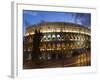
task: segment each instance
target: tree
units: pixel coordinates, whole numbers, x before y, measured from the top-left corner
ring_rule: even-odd
[[[43,35],[40,31],[35,30],[35,34],[33,36],[33,42],[32,55],[32,60],[37,66],[37,64],[39,61],[39,57],[41,52],[40,51],[40,47],[39,49],[40,45],[41,39]]]

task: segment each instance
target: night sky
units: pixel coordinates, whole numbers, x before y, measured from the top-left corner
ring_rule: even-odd
[[[40,23],[44,21],[45,22],[68,22],[78,24],[83,25],[87,27],[91,27],[91,14],[89,13],[80,13],[66,12],[57,12],[45,11],[41,11],[27,10],[23,10],[23,26],[25,31],[26,27],[28,27],[28,26]]]

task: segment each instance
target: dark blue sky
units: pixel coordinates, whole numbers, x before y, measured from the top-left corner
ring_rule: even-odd
[[[86,26],[86,27],[90,27],[91,25],[91,14],[89,13],[80,13],[66,12],[57,12],[45,11],[41,11],[27,10],[23,10],[23,25],[24,29],[29,26],[35,24],[41,23],[42,21],[49,22],[67,22],[74,23]]]

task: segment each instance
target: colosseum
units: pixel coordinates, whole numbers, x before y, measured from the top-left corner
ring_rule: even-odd
[[[45,23],[41,23],[27,27],[23,40],[23,67],[24,69],[45,68],[49,68],[54,67],[52,68],[59,67],[69,67],[86,66],[90,66],[91,64],[91,29],[82,25],[72,23],[62,22],[43,22]]]

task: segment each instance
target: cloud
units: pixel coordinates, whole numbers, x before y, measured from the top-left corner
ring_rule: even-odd
[[[38,12],[33,11],[35,12],[31,11],[24,10],[23,14],[27,14],[33,16],[37,16],[38,14]]]

